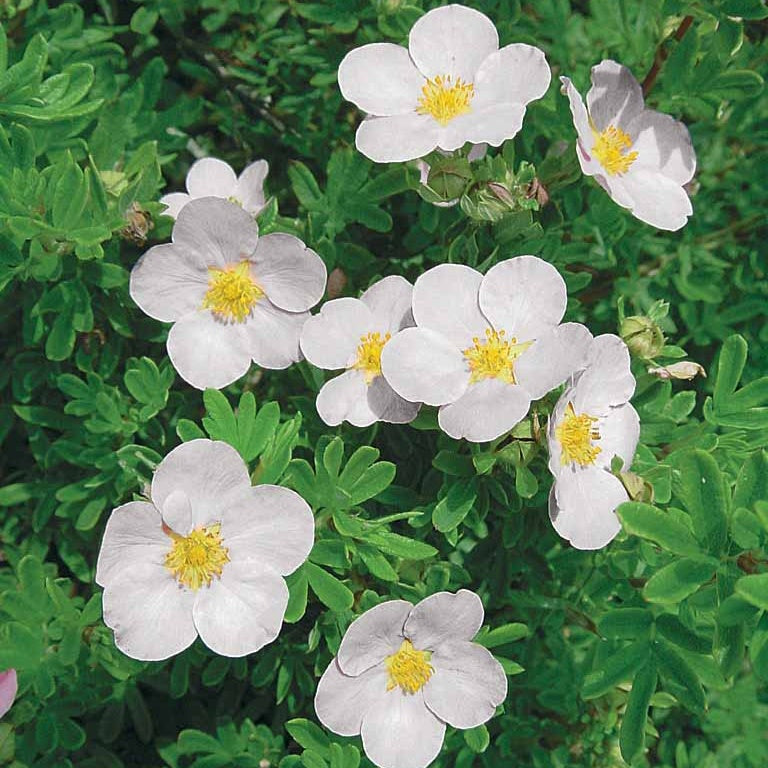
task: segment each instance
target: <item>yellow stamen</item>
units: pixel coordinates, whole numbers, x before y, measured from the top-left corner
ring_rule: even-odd
[[[504,330],[498,331],[488,327],[485,332],[485,340],[474,336],[473,341],[474,346],[463,350],[463,354],[468,363],[471,373],[470,382],[474,383],[487,378],[498,378],[510,384],[516,384],[514,373],[514,362],[533,342],[517,343],[516,337],[506,340]]]
[[[361,342],[357,349],[357,357],[351,368],[363,371],[366,383],[370,385],[377,376],[381,375],[381,356],[383,347],[391,339],[391,334],[387,332],[382,339],[380,332],[373,332],[360,337]]]
[[[227,548],[223,546],[220,531],[222,526],[217,523],[212,525],[194,529],[186,536],[182,536],[164,527],[165,531],[173,542],[170,550],[165,558],[164,565],[181,585],[188,587],[195,591],[204,585],[209,586],[214,577],[220,577],[224,565],[230,561]]]
[[[427,80],[422,89],[422,96],[418,99],[417,113],[430,115],[439,123],[444,126],[456,117],[470,111],[470,106],[474,93],[474,85],[470,83],[465,83],[458,77],[454,83],[450,75],[446,75]]]
[[[257,302],[265,296],[261,288],[256,284],[251,275],[249,262],[243,260],[237,264],[228,266],[223,269],[209,268],[209,287],[204,297],[202,307],[210,310],[220,319],[225,321],[243,323],[250,314]]]
[[[428,682],[434,671],[430,663],[431,652],[416,650],[410,641],[405,639],[397,652],[385,658],[385,665],[389,675],[387,692],[399,686],[403,693],[414,694],[418,691]]]
[[[594,464],[597,457],[601,452],[601,447],[594,445],[592,441],[601,439],[599,431],[594,425],[598,419],[587,414],[576,414],[571,402],[566,407],[564,415],[560,423],[555,430],[555,434],[562,448],[561,459],[561,464],[577,463],[584,467]]]
[[[625,174],[638,156],[638,151],[624,153],[633,146],[630,136],[619,128],[610,125],[599,133],[593,128],[593,133],[595,140],[592,152],[609,175]]]

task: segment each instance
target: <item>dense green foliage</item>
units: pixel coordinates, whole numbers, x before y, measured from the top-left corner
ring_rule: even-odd
[[[339,60],[354,45],[383,40],[401,43],[424,8],[395,0],[345,0],[328,4],[271,0],[96,0],[79,4],[7,0],[0,11],[0,310],[3,343],[0,386],[0,669],[19,669],[19,700],[0,726],[0,764],[64,768],[257,766],[357,768],[360,741],[321,731],[311,706],[316,684],[351,619],[384,596],[417,600],[438,590],[471,587],[484,598],[487,625],[478,641],[494,650],[511,678],[504,710],[485,727],[449,732],[438,765],[535,767],[650,765],[672,768],[758,768],[768,764],[768,380],[768,262],[765,255],[766,71],[765,8],[759,0],[549,0],[477,3],[496,22],[502,42],[525,41],[544,48],[555,77],[546,98],[531,105],[521,134],[480,164],[479,182],[460,207],[438,208],[419,196],[416,167],[373,165],[353,149],[359,113],[342,99],[335,81]],[[128,297],[128,272],[147,245],[167,240],[172,224],[156,201],[165,190],[181,189],[188,164],[204,153],[224,158],[238,170],[256,157],[268,159],[270,204],[259,218],[260,230],[294,232],[321,255],[332,273],[331,295],[356,295],[381,275],[402,274],[412,280],[433,264],[452,260],[485,269],[503,258],[531,252],[555,264],[569,283],[568,319],[587,323],[593,332],[617,332],[621,315],[654,314],[668,339],[653,365],[687,357],[705,366],[707,379],[662,382],[635,359],[642,433],[635,463],[635,499],[619,510],[625,531],[603,552],[576,552],[556,536],[547,517],[548,471],[536,412],[504,439],[483,446],[453,441],[437,430],[434,409],[424,409],[413,425],[329,429],[317,417],[313,399],[325,375],[305,362],[283,372],[257,370],[224,391],[199,393],[176,377],[164,351],[167,327],[145,316]],[[290,577],[291,600],[280,639],[252,657],[218,658],[199,643],[167,663],[140,663],[121,655],[101,618],[100,592],[92,578],[108,511],[141,493],[162,456],[182,441],[206,435],[230,442],[249,464],[255,482],[278,482],[298,490],[314,508],[318,537],[309,561]],[[584,93],[592,64],[610,56],[642,77],[668,53],[647,102],[689,124],[698,159],[692,220],[677,234],[658,232],[632,218],[577,169],[572,118],[555,76],[568,73]],[[507,183],[515,198],[506,210],[490,207],[483,178]],[[550,197],[539,209],[527,196],[534,173]],[[679,42],[673,34],[688,13],[694,22]]]

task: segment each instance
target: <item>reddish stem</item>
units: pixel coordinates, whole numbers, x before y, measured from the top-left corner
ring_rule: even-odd
[[[653,64],[642,84],[642,92],[646,97],[653,87],[660,71],[669,54],[663,40],[657,49]],[[678,28],[673,36],[676,41],[681,41],[693,22],[693,16],[689,15],[683,18]]]

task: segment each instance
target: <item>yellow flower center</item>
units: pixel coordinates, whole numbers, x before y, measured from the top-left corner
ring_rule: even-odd
[[[463,350],[463,354],[468,363],[471,373],[470,382],[474,383],[487,378],[498,378],[510,384],[516,384],[514,373],[514,362],[527,348],[531,346],[532,342],[517,343],[516,337],[506,340],[504,330],[498,331],[487,327],[484,340],[478,337],[473,337],[473,346]]]
[[[223,269],[209,268],[209,287],[204,297],[202,307],[210,310],[221,320],[241,323],[245,321],[258,301],[263,298],[265,294],[252,278],[250,271],[250,264],[246,261],[242,261],[237,264],[228,266]]]
[[[619,128],[610,125],[599,133],[593,129],[595,141],[592,152],[609,175],[624,174],[630,167],[639,155],[637,151],[626,153],[632,146],[632,142],[630,136]]]
[[[593,440],[601,439],[599,431],[594,425],[598,419],[587,414],[576,414],[572,403],[568,403],[562,420],[556,428],[555,434],[562,448],[561,459],[561,464],[578,463],[583,467],[594,464],[597,457],[601,452],[601,448],[593,444]]]
[[[194,529],[186,536],[182,536],[168,529],[163,528],[172,540],[171,549],[166,556],[164,564],[181,585],[188,587],[195,591],[204,585],[209,586],[214,577],[220,577],[224,565],[230,560],[227,548],[223,546],[220,531],[220,523]]]
[[[456,117],[470,111],[470,106],[474,93],[474,85],[470,83],[465,83],[458,77],[454,83],[450,75],[446,75],[427,80],[422,89],[422,96],[418,99],[417,113],[430,115],[439,123],[444,126]]]
[[[384,345],[391,339],[391,333],[386,333],[383,338],[379,332],[374,332],[360,337],[361,342],[358,346],[357,351],[357,358],[351,368],[363,371],[366,384],[370,385],[377,376],[381,375],[381,356]]]
[[[410,641],[405,639],[397,652],[385,658],[385,665],[389,675],[387,692],[399,686],[403,693],[413,694],[420,690],[429,680],[434,671],[430,663],[431,652],[416,650]]]

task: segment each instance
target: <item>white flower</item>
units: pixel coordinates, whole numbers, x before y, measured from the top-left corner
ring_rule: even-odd
[[[163,213],[176,219],[182,208],[192,200],[205,197],[214,197],[226,199],[239,205],[252,216],[256,216],[265,205],[264,183],[269,169],[267,160],[257,160],[246,167],[238,177],[230,165],[222,160],[206,157],[194,162],[187,173],[186,182],[187,193],[172,193],[162,196],[159,202],[165,204],[168,208]]]
[[[676,230],[685,225],[693,210],[683,185],[690,181],[695,171],[696,160],[688,129],[670,116],[645,108],[641,87],[627,68],[611,60],[606,60],[592,69],[592,86],[587,95],[587,108],[568,77],[560,77],[568,97],[578,137],[577,154],[583,172],[595,178],[617,204],[630,210],[636,218],[659,229]]]
[[[275,233],[259,238],[257,222],[241,208],[226,201],[211,197],[193,201],[183,208],[173,228],[172,243],[155,246],[145,253],[133,268],[130,279],[130,296],[146,314],[161,321],[174,323],[166,340],[169,358],[183,379],[196,388],[222,388],[246,373],[252,360],[264,368],[282,369],[301,359],[298,335],[311,307],[317,303],[325,290],[326,268],[319,256],[293,235]]]
[[[385,602],[366,612],[350,625],[333,660],[320,680],[315,697],[315,707],[318,718],[328,729],[342,736],[361,735],[366,756],[379,768],[424,768],[439,754],[447,725],[467,730],[488,721],[506,697],[507,683],[503,669],[486,648],[471,642],[483,623],[484,611],[479,597],[471,591],[461,590],[455,594],[440,591],[414,606],[403,599]]]
[[[576,375],[557,403],[549,423],[548,438],[550,454],[549,467],[555,479],[550,496],[550,517],[557,532],[577,549],[598,549],[607,545],[620,532],[621,526],[615,512],[616,506],[630,499],[623,484],[610,470],[614,456],[621,457],[625,471],[631,466],[639,436],[639,417],[629,401],[634,392],[635,380],[630,371],[630,355],[625,343],[618,336],[607,334],[593,339],[586,369]]]
[[[406,161],[422,157],[437,148],[452,152],[468,142],[476,144],[484,142],[497,146],[520,131],[527,103],[543,96],[549,86],[551,74],[542,51],[526,44],[512,44],[500,49],[498,35],[494,25],[483,13],[461,5],[448,5],[429,11],[415,23],[410,32],[408,48],[389,43],[372,43],[353,50],[346,55],[339,67],[338,80],[343,96],[369,115],[361,124],[356,135],[356,145],[359,151],[376,162]]]
[[[224,656],[239,657],[257,651],[279,635],[289,595],[283,576],[294,572],[306,559],[314,541],[314,520],[309,506],[296,492],[271,485],[251,486],[247,467],[235,449],[223,442],[198,439],[179,445],[162,460],[153,477],[150,502],[133,501],[114,509],[107,524],[97,565],[96,582],[104,588],[103,602],[104,622],[114,631],[117,648],[130,657],[142,660],[163,660],[190,647],[198,635],[211,650]]]
[[[479,442],[494,440],[511,429],[526,416],[532,400],[540,399],[582,365],[592,335],[580,323],[559,324],[565,311],[567,299],[565,282],[554,267],[534,256],[520,256],[501,262],[490,269],[485,277],[470,267],[454,264],[439,265],[422,274],[415,283],[413,294],[413,313],[417,327],[403,330],[382,350],[382,373],[392,388],[406,400],[440,406],[439,425],[449,436]]]
[[[381,375],[381,354],[392,336],[404,327],[413,326],[411,310],[412,285],[402,277],[392,276],[380,280],[363,293],[360,299],[342,298],[326,302],[319,313],[305,322],[301,334],[301,349],[307,360],[318,367],[331,370],[345,368],[346,372],[324,384],[317,397],[317,411],[327,425],[336,426],[344,420],[358,427],[368,426],[377,421],[392,423],[408,423],[417,415],[420,405],[406,401],[394,392]]]

